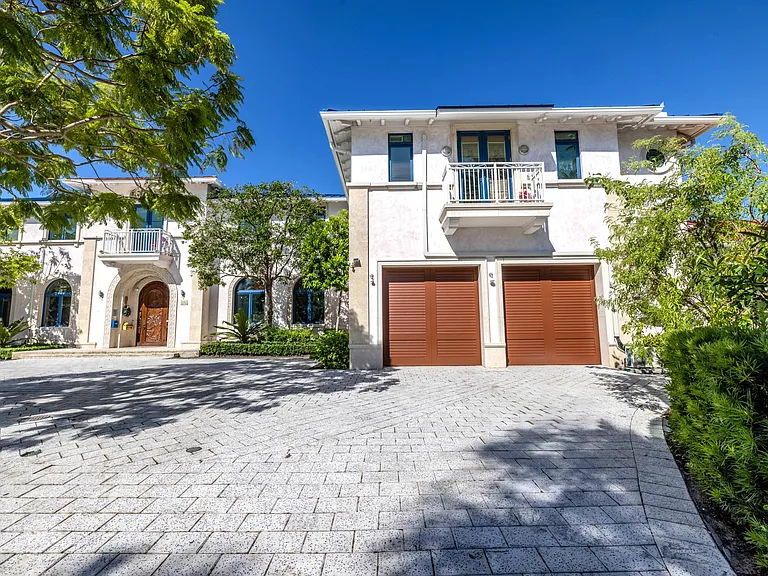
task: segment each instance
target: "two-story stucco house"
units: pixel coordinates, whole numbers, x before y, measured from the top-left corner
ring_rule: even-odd
[[[718,116],[669,116],[658,106],[560,108],[548,105],[525,106],[450,106],[433,110],[327,111],[320,113],[349,204],[351,273],[349,310],[351,363],[354,368],[406,365],[480,365],[498,367],[514,364],[617,364],[622,360],[615,341],[620,334],[618,317],[594,300],[610,292],[610,270],[595,257],[591,238],[604,245],[608,240],[605,214],[607,198],[603,189],[587,189],[583,178],[595,174],[632,178],[661,178],[671,167],[657,150],[641,151],[660,165],[656,171],[629,176],[622,165],[638,152],[631,146],[636,139],[680,135],[693,140],[718,124]]]
[[[83,226],[73,221],[68,229],[55,233],[44,229],[37,220],[27,220],[21,229],[11,231],[4,244],[37,255],[43,268],[36,278],[22,282],[13,289],[0,290],[0,318],[5,323],[19,319],[26,319],[31,325],[30,336],[41,340],[76,344],[84,348],[131,348],[137,346],[177,348],[195,348],[220,325],[242,309],[255,321],[263,319],[265,294],[260,285],[248,278],[228,278],[225,285],[199,290],[194,272],[188,265],[188,247],[181,224],[136,205],[137,215],[141,223],[138,229],[110,224]],[[275,322],[280,326],[305,325],[335,326],[338,295],[303,289],[299,277],[277,287],[275,291]],[[87,187],[96,192],[107,190],[128,196],[136,185],[133,179],[69,180],[73,187]],[[198,177],[188,180],[187,189],[205,203],[212,189],[223,186],[216,177]],[[326,216],[334,215],[347,206],[345,197],[325,197]]]

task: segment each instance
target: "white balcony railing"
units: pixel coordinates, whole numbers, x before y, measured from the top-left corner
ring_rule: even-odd
[[[171,235],[161,229],[128,229],[130,230],[105,231],[102,253],[108,255],[159,255],[174,256],[176,249],[175,243]]]
[[[525,162],[481,163],[463,162],[449,164],[444,173],[444,181],[449,184],[450,202],[455,203],[523,203],[542,202],[544,189],[544,163]]]

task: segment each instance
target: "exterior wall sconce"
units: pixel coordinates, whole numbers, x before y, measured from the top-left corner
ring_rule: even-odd
[[[356,268],[361,267],[361,260],[358,258],[353,258],[350,264],[351,269],[352,268]]]
[[[98,294],[99,298],[102,299],[104,298],[104,292],[100,290],[99,289]]]
[[[186,297],[185,291],[183,289],[179,292],[181,293],[181,297],[184,298]]]
[[[441,154],[446,158],[450,156],[452,152],[452,148],[451,147],[446,145],[441,150]]]
[[[529,152],[529,146],[525,144],[521,144],[518,149],[520,154],[523,155],[527,155]]]

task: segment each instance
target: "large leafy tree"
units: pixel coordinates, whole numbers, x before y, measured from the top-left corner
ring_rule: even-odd
[[[35,255],[26,253],[16,249],[10,248],[0,249],[0,289],[5,289],[12,288],[21,280],[39,271],[41,267],[39,261]]]
[[[273,298],[275,282],[291,280],[296,260],[303,238],[316,219],[320,207],[317,194],[306,188],[297,188],[291,183],[277,181],[219,191],[210,199],[205,213],[187,224],[184,238],[190,241],[190,265],[196,270],[200,288],[221,284],[225,278],[249,277],[261,284],[265,291],[265,321],[272,326],[274,320]]]
[[[672,168],[660,181],[617,179],[599,176],[588,179],[588,185],[603,187],[609,195],[607,223],[611,234],[608,246],[596,246],[596,254],[611,265],[613,285],[606,304],[624,315],[627,320],[624,327],[641,350],[659,345],[668,331],[703,325],[760,323],[764,317],[764,305],[754,303],[750,295],[768,287],[766,244],[760,240],[768,223],[768,180],[766,176],[768,150],[762,142],[731,116],[727,116],[713,134],[713,140],[706,145],[691,145],[681,138],[663,139],[658,137],[637,142],[635,147],[645,155],[645,150],[658,149],[672,164]],[[629,166],[636,171],[654,168],[659,156],[650,155],[651,160],[631,161]]]
[[[341,293],[347,290],[349,277],[349,222],[347,210],[342,210],[336,215],[324,220],[318,220],[310,228],[304,237],[298,257],[298,262],[302,279],[303,286],[312,289],[337,291],[339,298],[336,319],[336,326],[338,330],[341,308]]]
[[[0,215],[6,221],[34,215],[50,228],[60,227],[64,213],[80,221],[103,220],[110,216],[124,222],[130,218],[136,201],[175,218],[188,217],[198,206],[198,200],[184,190],[184,179],[192,172],[210,167],[218,171],[225,168],[228,153],[238,155],[253,145],[252,135],[236,114],[243,95],[239,77],[232,70],[236,54],[228,37],[218,29],[215,19],[221,0],[7,0],[0,2],[0,192],[13,197],[14,215]],[[107,166],[132,176],[138,181],[134,199],[111,194],[76,190],[61,181],[87,168],[96,175]],[[26,200],[39,189],[54,201],[44,207]]]

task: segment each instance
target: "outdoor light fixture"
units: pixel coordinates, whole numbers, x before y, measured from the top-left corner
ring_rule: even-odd
[[[518,149],[520,154],[523,155],[527,155],[529,152],[529,146],[525,144],[521,144]]]
[[[104,292],[100,290],[99,289],[98,295],[100,299],[103,299],[104,297]]]
[[[185,291],[182,288],[181,293],[181,297],[184,298],[186,297]]]
[[[450,156],[452,152],[452,148],[451,147],[446,145],[441,149],[441,153],[444,157],[448,157]]]
[[[361,260],[358,258],[353,258],[351,263],[351,267],[354,268],[361,267]]]

